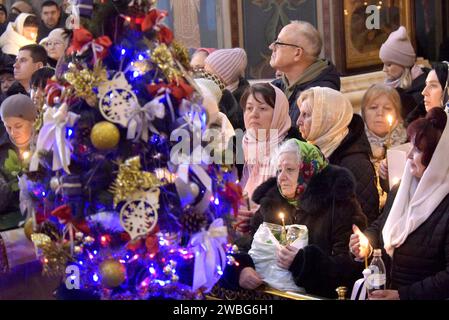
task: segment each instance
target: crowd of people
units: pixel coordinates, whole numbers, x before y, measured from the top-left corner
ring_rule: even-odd
[[[386,262],[388,283],[386,290],[375,291],[369,298],[382,299],[449,299],[449,166],[443,157],[449,148],[449,124],[444,110],[448,101],[449,62],[435,62],[430,70],[417,64],[415,52],[404,27],[392,32],[379,51],[386,77],[385,83],[373,83],[363,97],[361,114],[356,114],[348,98],[340,92],[340,76],[331,61],[320,58],[322,47],[321,35],[310,23],[295,20],[284,27],[270,46],[272,53],[270,65],[279,77],[271,83],[249,83],[245,77],[248,57],[242,48],[223,49],[198,48],[191,57],[191,74],[204,96],[204,103],[208,116],[207,126],[220,129],[224,139],[220,149],[232,148],[235,154],[240,147],[244,159],[243,164],[233,161],[247,201],[239,209],[235,226],[239,251],[235,253],[236,265],[226,267],[220,284],[232,288],[256,289],[264,282],[248,253],[255,233],[263,222],[279,224],[278,212],[284,212],[286,224],[306,225],[308,229],[308,244],[300,249],[288,245],[279,247],[277,265],[291,273],[296,284],[308,293],[331,298],[336,296],[335,288],[342,285],[350,288],[362,274],[364,257],[371,258],[373,249],[382,249],[382,258]],[[65,19],[63,9],[53,1],[42,2],[40,14],[35,14],[25,1],[15,1],[9,13],[4,6],[0,6],[0,78],[1,84],[0,167],[0,232],[16,228],[21,220],[18,191],[10,188],[14,175],[6,164],[12,149],[23,166],[35,140],[34,131],[42,112],[44,89],[69,44],[70,34],[64,29]],[[388,186],[387,148],[410,142],[412,146],[402,179],[396,186]],[[240,141],[235,131],[239,129],[244,131]],[[362,238],[367,238],[370,246],[362,246]]]

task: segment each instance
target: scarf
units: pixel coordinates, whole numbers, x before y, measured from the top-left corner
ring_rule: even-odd
[[[421,67],[415,64],[412,68],[411,70],[412,82],[424,73],[421,68]],[[385,82],[386,85],[393,88],[399,88],[402,78],[402,76],[397,79],[393,80],[386,79]],[[406,89],[408,88],[403,88]]]
[[[332,154],[340,145],[349,132],[348,127],[352,120],[353,116],[353,109],[349,100],[341,92],[325,87],[316,87],[311,89],[314,93],[314,99],[312,109],[312,122],[310,132],[308,136],[304,138],[310,143],[318,146],[325,156],[329,158]]]
[[[385,158],[385,145],[387,144],[388,136],[382,137],[378,136],[370,130],[365,123],[365,131],[372,150],[373,156],[372,162],[378,162]],[[407,133],[405,128],[402,122],[398,123],[391,132],[390,138],[390,142],[392,147],[400,145],[407,141]]]
[[[242,143],[245,161],[244,173],[247,179],[242,185],[244,185],[244,190],[248,195],[250,200],[255,189],[264,182],[276,174],[276,168],[271,162],[271,155],[275,153],[279,145],[285,138],[291,126],[291,120],[289,116],[289,103],[284,93],[279,88],[272,86],[275,90],[276,94],[275,104],[273,116],[270,127],[270,131],[267,140],[259,141],[253,130],[247,130],[243,138]]]
[[[449,163],[447,160],[447,150],[449,150],[449,121],[448,121],[430,162],[421,179],[418,179],[410,174],[410,160],[407,161],[406,166],[398,192],[388,216],[382,232],[384,247],[388,254],[392,257],[395,249],[399,247],[406,241],[407,237],[426,221],[449,192]]]
[[[289,204],[297,208],[299,207],[300,198],[306,189],[310,181],[313,177],[319,173],[328,166],[328,162],[323,155],[319,149],[315,146],[311,144],[295,139],[292,139],[298,144],[299,153],[301,156],[300,164],[300,169],[297,184],[298,182],[295,198],[291,199],[287,198],[282,192],[280,185],[278,183],[278,189],[283,198],[287,200]]]
[[[329,62],[326,60],[318,60],[307,68],[295,82],[290,84],[287,78],[283,75],[282,79],[284,84],[285,89],[285,93],[288,99],[289,99],[295,91],[296,87],[299,85],[306,83],[315,79],[329,66]]]

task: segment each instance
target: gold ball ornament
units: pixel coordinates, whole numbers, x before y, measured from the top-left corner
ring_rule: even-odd
[[[106,121],[101,121],[103,122],[96,123],[92,129],[90,137],[91,141],[95,148],[102,150],[106,150],[115,148],[119,142],[120,138],[120,133],[118,129],[115,125],[111,123]]]
[[[31,218],[30,218],[28,219],[27,219],[24,225],[24,232],[27,239],[31,241],[31,236],[34,232],[33,227],[33,222]]]
[[[113,259],[108,259],[110,260],[106,260],[100,264],[99,270],[101,277],[101,281],[103,285],[110,288],[114,288],[119,286],[125,281],[126,277],[126,269],[124,265],[117,261]]]

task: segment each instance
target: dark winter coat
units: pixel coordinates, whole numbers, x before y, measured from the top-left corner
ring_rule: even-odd
[[[238,85],[237,89],[232,92],[237,102],[240,104],[240,101],[243,94],[250,85],[250,84],[246,79],[242,77],[239,81],[239,85]]]
[[[226,115],[235,130],[241,128],[239,129],[245,130],[243,115],[243,109],[242,109],[232,93],[226,89],[222,93],[222,97],[219,103],[219,111]]]
[[[312,178],[300,200],[300,204],[298,209],[289,204],[282,196],[278,189],[276,178],[271,178],[254,191],[253,200],[261,206],[251,221],[251,235],[255,233],[262,222],[266,222],[279,224],[279,211],[285,212],[286,218],[285,224],[299,224],[307,226],[309,234],[308,246],[298,252],[290,268],[295,281],[298,286],[304,287],[309,294],[331,297],[336,296],[335,290],[339,285],[351,286],[361,273],[361,266],[353,262],[348,253],[348,245],[353,223],[364,229],[366,225],[366,217],[362,212],[360,206],[355,197],[355,184],[353,176],[347,169],[330,165],[320,173]],[[227,268],[226,272],[227,280],[232,283],[237,284],[241,270],[246,267],[255,267],[249,255],[240,253],[236,257],[240,264],[238,268]]]
[[[370,159],[372,151],[364,129],[364,123],[361,117],[355,114],[349,126],[349,133],[336,150],[332,154],[329,158],[330,163],[336,165],[344,167],[350,170],[355,177],[357,198],[361,206],[363,211],[368,218],[369,223],[373,222],[379,215],[379,197],[376,184],[376,175],[374,167]]]
[[[426,221],[407,237],[404,243],[399,247],[395,249],[392,258],[382,249],[382,258],[386,266],[389,289],[398,290],[401,300],[438,300],[449,299],[449,195],[447,195]],[[384,248],[382,231],[399,188],[395,186],[390,193],[383,213],[365,232],[373,248]]]
[[[300,112],[296,102],[302,92],[313,87],[328,87],[340,91],[341,84],[340,77],[339,73],[331,62],[328,62],[328,67],[317,76],[314,80],[304,83],[297,85],[293,93],[289,98],[289,114],[292,120],[292,126],[296,127],[296,124],[299,117]],[[285,93],[287,88],[286,89],[283,79],[277,79],[272,82],[272,84],[280,89]]]
[[[420,104],[424,102],[424,97],[421,92],[424,90],[426,83],[426,79],[428,74],[430,70],[426,68],[422,68],[423,74],[416,78],[412,83],[411,87],[407,89],[398,88],[396,89],[400,95],[402,108],[401,111],[401,115],[403,119],[407,119],[408,115]]]

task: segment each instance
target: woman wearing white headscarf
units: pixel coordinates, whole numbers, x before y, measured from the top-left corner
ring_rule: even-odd
[[[345,167],[353,173],[357,184],[356,189],[357,197],[369,222],[375,221],[379,214],[379,198],[376,183],[376,176],[374,168],[370,160],[371,153],[371,147],[366,135],[363,120],[359,115],[354,115],[351,103],[341,92],[326,87],[317,87],[304,91],[300,96],[297,103],[301,113],[297,123],[303,138],[320,148],[331,164]]]
[[[363,259],[372,252],[371,248],[382,248],[382,258],[385,263],[387,271],[387,290],[374,291],[370,298],[393,300],[397,299],[406,300],[440,300],[449,299],[449,165],[447,159],[447,151],[449,147],[449,123],[447,114],[440,108],[434,108],[428,112],[426,118],[417,120],[411,123],[407,131],[413,148],[409,153],[405,170],[399,188],[395,187],[390,194],[383,215],[370,226],[365,232],[370,244],[369,248],[360,246],[360,239],[366,237],[357,228],[353,227],[354,231],[349,244],[351,252],[359,259]]]
[[[0,47],[2,51],[6,54],[17,56],[20,48],[24,46],[37,43],[36,42],[38,27],[38,21],[36,16],[31,14],[25,13],[20,13],[14,22],[10,22],[7,27],[6,31],[1,35],[0,40]]]

